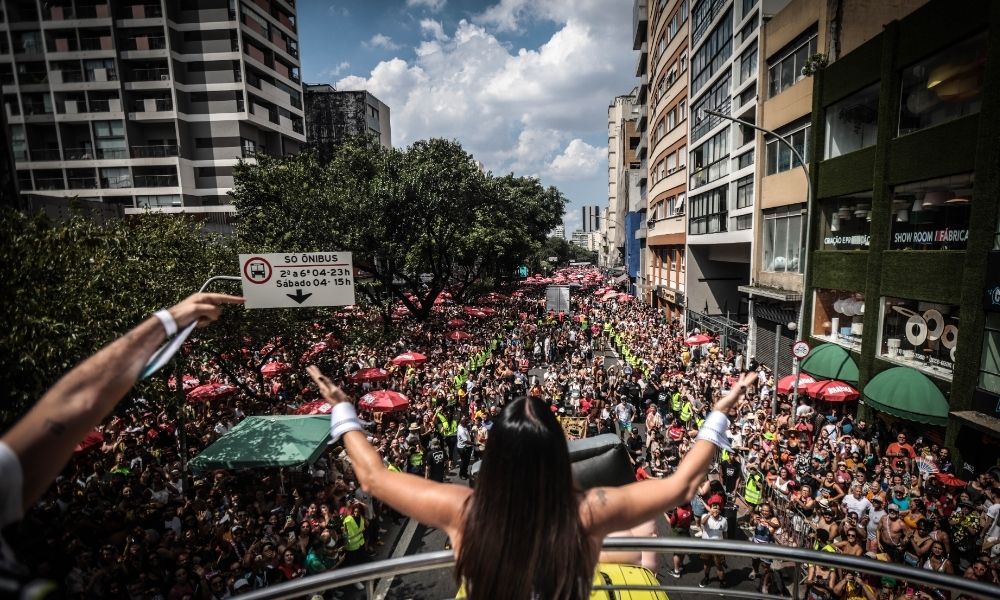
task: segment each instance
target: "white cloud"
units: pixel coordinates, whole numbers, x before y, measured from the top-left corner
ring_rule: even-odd
[[[438,30],[437,21],[420,23],[424,36],[410,57],[382,61],[366,77],[350,76],[337,81],[337,89],[366,89],[390,105],[394,145],[403,146],[430,136],[456,139],[496,174],[512,171],[519,175],[538,175],[546,183],[556,183],[590,202],[606,194],[606,170],[601,168],[607,154],[601,140],[606,139],[607,106],[615,96],[629,92],[635,85],[634,71],[635,55],[630,46],[631,10],[609,10],[603,0],[502,0],[472,21],[461,21],[453,31]],[[555,22],[557,31],[540,46],[511,49],[494,31],[521,26],[527,18]]]
[[[406,6],[411,8],[418,7],[422,7],[434,12],[441,10],[446,4],[447,0],[406,0]]]
[[[591,177],[604,172],[606,164],[607,149],[593,146],[576,137],[566,147],[563,151],[549,162],[543,174],[557,181],[567,181],[571,179]]]
[[[391,50],[396,50],[402,47],[398,44],[392,41],[392,37],[379,33],[372,36],[368,41],[362,43],[367,47],[376,47]]]
[[[334,3],[328,7],[328,11],[330,15],[338,17],[349,17],[351,13],[347,7]]]
[[[433,19],[421,19],[420,24],[421,30],[424,35],[428,35],[437,41],[447,41],[448,37],[445,33],[442,25],[440,22]]]
[[[318,76],[323,79],[332,79],[342,75],[350,68],[350,64],[348,61],[344,61],[335,66],[324,69],[318,72]]]

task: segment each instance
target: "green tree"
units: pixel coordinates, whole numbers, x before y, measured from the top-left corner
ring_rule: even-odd
[[[79,216],[64,224],[54,224],[42,216],[30,217],[6,208],[0,212],[0,246],[2,250],[2,276],[6,290],[2,311],[5,325],[0,335],[0,382],[9,400],[0,409],[0,422],[9,423],[38,399],[59,377],[84,358],[123,333],[157,309],[168,306],[196,290],[211,275],[232,270],[236,260],[225,240],[203,234],[199,223],[172,215],[151,215],[129,221],[113,220],[104,226]],[[166,391],[162,379],[142,390],[155,395]]]

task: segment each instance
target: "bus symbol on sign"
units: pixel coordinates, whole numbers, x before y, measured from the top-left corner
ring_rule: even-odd
[[[268,261],[261,257],[255,257],[248,260],[244,266],[244,275],[247,280],[255,284],[263,284],[270,280],[272,275],[272,267]]]

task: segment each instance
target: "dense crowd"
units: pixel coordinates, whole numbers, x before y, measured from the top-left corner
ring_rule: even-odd
[[[403,411],[360,413],[388,467],[439,480],[463,480],[487,441],[493,421],[506,401],[524,393],[544,399],[559,416],[585,418],[589,435],[613,432],[623,437],[639,478],[669,476],[716,399],[744,369],[760,369],[760,384],[746,396],[729,432],[734,450],[722,453],[717,470],[691,504],[666,515],[674,534],[716,538],[732,534],[726,519],[735,519],[753,542],[790,544],[875,558],[1000,583],[1000,493],[990,472],[967,482],[958,480],[947,450],[906,425],[856,419],[853,407],[803,402],[794,408],[781,396],[778,415],[770,415],[774,376],[745,357],[710,342],[690,346],[683,325],[641,304],[575,289],[571,314],[547,312],[535,288],[487,299],[491,310],[472,314],[442,303],[425,323],[402,318],[396,343],[377,346],[324,344],[322,363],[329,376],[356,397],[377,388],[403,392],[411,400]],[[68,597],[218,600],[307,575],[369,560],[383,540],[385,520],[394,514],[358,488],[347,456],[335,445],[309,468],[185,473],[184,464],[250,414],[290,414],[317,396],[298,368],[274,377],[261,390],[257,374],[208,361],[193,376],[200,383],[240,384],[256,392],[185,405],[182,419],[141,399],[128,403],[100,429],[101,440],[77,456],[40,504],[7,536],[37,576],[64,582]],[[936,593],[812,566],[805,575],[812,598],[888,597]],[[378,315],[358,308],[303,334],[319,344],[346,327],[364,327]],[[788,584],[780,566],[756,560],[752,575],[765,591],[779,591]],[[272,340],[246,351],[271,361],[304,367],[307,362]],[[691,558],[709,585],[710,566],[725,580],[725,561]],[[419,352],[428,358],[424,364],[395,365],[391,359],[403,352]],[[355,374],[378,366],[389,371],[386,379],[357,383]],[[460,327],[470,332],[469,339],[451,339],[447,334]],[[681,575],[686,557],[675,556],[673,574]]]

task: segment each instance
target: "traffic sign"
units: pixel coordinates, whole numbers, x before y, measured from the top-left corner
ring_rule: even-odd
[[[794,343],[791,348],[792,356],[797,359],[801,360],[807,357],[810,353],[811,349],[808,343],[803,340],[799,340]]]
[[[250,309],[267,308],[288,308],[355,305],[355,294],[352,257],[350,252],[319,252],[315,253],[285,253],[241,254],[239,258],[245,307]]]

